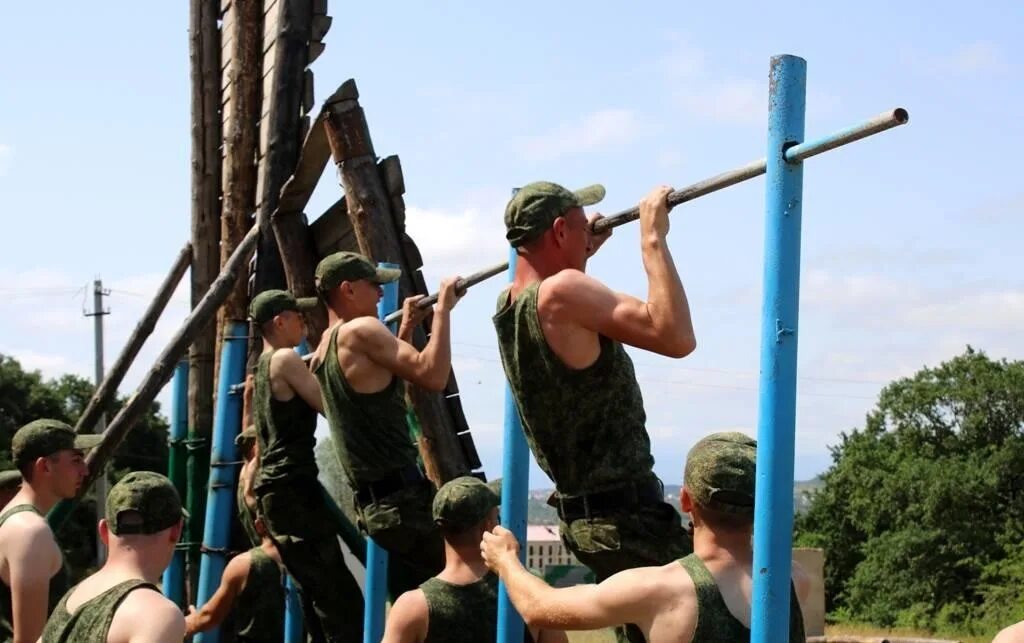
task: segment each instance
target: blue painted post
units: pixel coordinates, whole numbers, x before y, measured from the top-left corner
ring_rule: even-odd
[[[520,544],[519,556],[521,561],[525,561],[529,467],[529,449],[522,428],[519,414],[511,389],[506,385],[505,401],[501,511],[502,524],[513,533]],[[498,604],[497,643],[519,643],[524,640],[524,624],[522,618],[510,602],[504,582],[499,584]],[[514,248],[509,249],[509,282],[513,281],[516,268],[517,255]]]
[[[186,495],[185,464],[186,456],[184,442],[187,437],[187,427],[188,419],[187,408],[188,376],[189,366],[187,361],[181,361],[176,366],[172,381],[171,418],[169,435],[170,449],[168,474],[183,499]],[[184,607],[185,559],[185,550],[179,542],[172,559],[163,576],[162,587],[164,595],[180,607]],[[187,530],[183,535],[187,540]]]
[[[795,56],[783,55],[771,59],[766,180],[766,209],[758,438],[753,561],[754,579],[752,602],[752,643],[777,643],[788,640],[793,510],[792,493],[794,461],[802,182],[802,164],[786,162],[784,155],[786,148],[804,139],[806,79],[806,61]]]
[[[201,562],[196,605],[200,606],[208,602],[219,586],[226,561],[231,519],[235,503],[234,485],[237,478],[238,455],[234,440],[240,429],[242,406],[242,391],[236,385],[244,382],[248,326],[241,322],[232,322],[225,327],[217,394],[217,403],[211,449],[211,466]],[[195,635],[195,643],[217,643],[220,639],[219,627]]]
[[[377,643],[381,640],[384,630],[384,609],[387,596],[388,552],[376,544],[371,538],[367,538],[364,626],[364,643]],[[398,282],[382,285],[383,296],[378,305],[378,315],[382,321],[389,313],[398,309]],[[401,268],[396,264],[382,262],[378,265],[383,268]],[[395,331],[394,323],[391,330]]]
[[[303,617],[301,599],[297,588],[291,576],[286,574],[285,577],[285,602],[284,643],[301,643],[305,640],[304,636]]]

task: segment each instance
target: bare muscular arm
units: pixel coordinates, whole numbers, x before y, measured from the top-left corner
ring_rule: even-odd
[[[323,415],[323,405],[321,391],[318,381],[297,352],[291,349],[280,349],[275,351],[271,361],[271,377],[275,379],[279,378],[284,381],[291,390],[319,413]]]
[[[11,533],[8,555],[14,636],[14,643],[34,643],[41,635],[46,622],[50,580],[60,565],[60,553],[51,532],[44,522],[34,515],[19,521],[16,527],[17,533]]]

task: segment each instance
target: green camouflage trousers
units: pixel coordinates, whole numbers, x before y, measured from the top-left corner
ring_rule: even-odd
[[[667,502],[654,505],[637,506],[633,511],[573,520],[571,523],[561,522],[560,531],[563,542],[579,561],[594,572],[598,583],[615,574],[626,569],[649,566],[661,566],[689,555],[693,550],[692,538],[682,526],[679,514]],[[618,642],[642,643],[646,639],[635,625],[615,628]]]
[[[381,547],[389,552],[389,591],[395,599],[403,592],[418,588],[420,584],[439,573],[444,567],[444,549],[442,537],[432,518],[433,485],[427,480],[422,483],[407,487],[374,502],[357,508],[359,515],[359,527]]]
[[[314,642],[329,642],[360,643],[363,639],[363,598],[361,590],[345,564],[335,531],[317,481],[300,479],[270,485],[256,489],[261,514],[286,568],[302,596],[306,629]]]

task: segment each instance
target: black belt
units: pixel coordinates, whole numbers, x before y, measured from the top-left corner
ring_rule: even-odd
[[[659,479],[640,482],[632,482],[598,492],[567,497],[554,492],[547,503],[556,508],[561,519],[567,523],[577,519],[588,518],[627,511],[638,505],[652,505],[664,502],[664,489]]]
[[[424,476],[417,465],[411,464],[386,474],[384,477],[372,482],[359,484],[356,493],[356,500],[361,507],[381,500],[405,488],[412,486],[425,480]]]

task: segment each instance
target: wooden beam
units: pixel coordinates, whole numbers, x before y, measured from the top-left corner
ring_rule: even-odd
[[[231,20],[224,23],[225,38],[231,38],[230,60],[225,71],[226,85],[225,95],[230,93],[231,99],[226,108],[225,121],[228,125],[224,140],[223,181],[223,208],[221,228],[220,264],[226,262],[251,226],[256,203],[256,155],[258,140],[258,123],[260,112],[260,64],[263,11],[263,0],[235,0],[230,11]],[[225,322],[247,320],[248,297],[246,280],[243,274],[233,288],[219,316],[218,337],[222,334]]]
[[[225,265],[223,270],[168,343],[142,381],[139,387],[108,426],[99,445],[88,454],[86,461],[89,467],[89,472],[78,491],[76,501],[82,498],[100,474],[128,433],[146,412],[153,401],[172,376],[176,364],[181,359],[189,345],[202,330],[210,325],[218,309],[228,297],[238,276],[243,273],[245,266],[257,243],[259,229],[253,228],[248,232]],[[69,511],[65,508],[61,513],[65,518]]]
[[[348,80],[324,107],[328,116],[324,124],[335,163],[340,167],[351,222],[361,252],[377,262],[384,261],[396,263],[404,267],[400,285],[400,299],[417,293],[424,284],[416,266],[411,266],[402,245],[404,229],[396,224],[393,195],[388,193],[387,184],[395,185],[394,177],[386,183],[378,166],[365,116],[358,102],[358,91],[354,81]],[[444,395],[409,386],[409,395],[423,431],[421,452],[428,474],[437,485],[470,471],[457,434],[463,432],[464,427],[456,426]],[[421,349],[426,343],[426,335],[421,327],[415,331],[413,343]],[[404,211],[397,217],[404,221]]]
[[[142,346],[154,329],[155,325],[189,266],[192,258],[192,246],[187,242],[178,255],[171,269],[159,287],[156,294],[133,331],[117,359],[93,394],[75,426],[75,432],[92,432],[97,422],[114,398],[125,375],[137,356]]]

